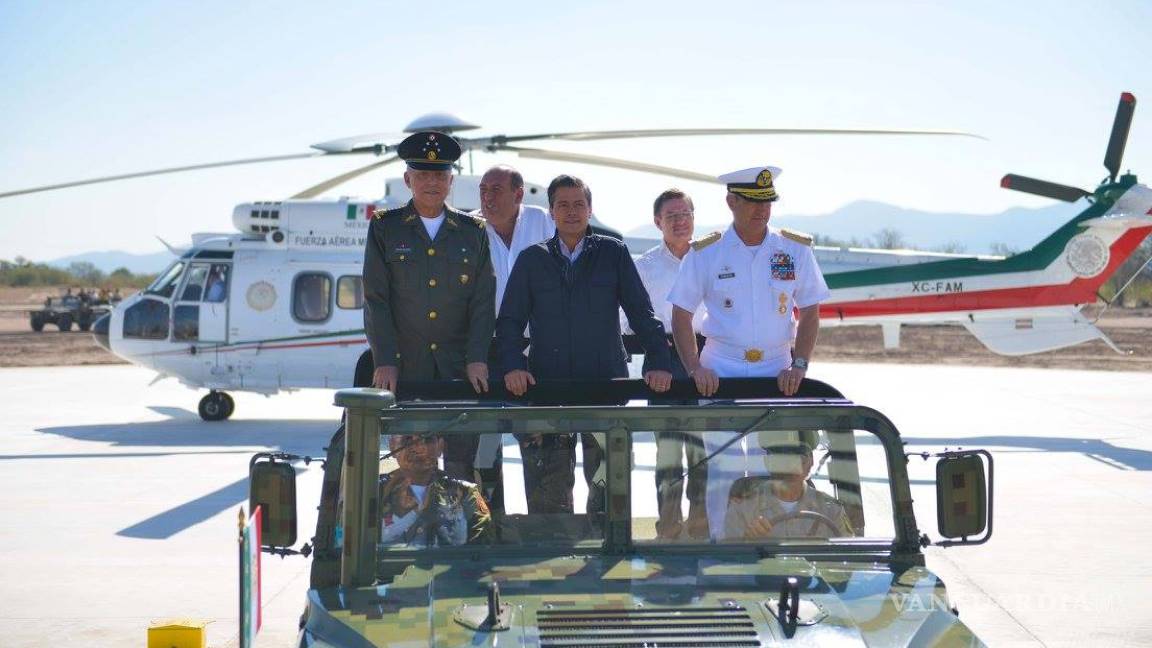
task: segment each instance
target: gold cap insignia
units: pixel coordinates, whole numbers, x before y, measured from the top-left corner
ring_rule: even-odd
[[[431,161],[433,161],[437,159],[437,155],[435,151],[433,150],[428,150],[426,154],[426,158]]]
[[[759,187],[766,188],[772,187],[773,176],[769,169],[763,169],[756,178],[755,184]]]
[[[461,274],[459,278],[461,284],[467,284],[469,281],[469,275],[465,274]]]

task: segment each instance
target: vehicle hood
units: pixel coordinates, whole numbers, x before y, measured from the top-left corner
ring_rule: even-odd
[[[390,582],[372,588],[311,590],[309,594],[306,633],[335,646],[715,646],[983,646],[953,612],[941,581],[923,566],[857,562],[812,560],[795,557],[759,558],[563,556],[545,559],[486,559],[478,555],[475,560],[411,561]],[[503,603],[511,606],[509,629],[501,631],[475,631],[456,621],[463,606],[486,606],[488,585],[497,581]],[[776,601],[788,576],[798,578],[802,614],[817,621],[791,628],[777,620],[768,603]]]

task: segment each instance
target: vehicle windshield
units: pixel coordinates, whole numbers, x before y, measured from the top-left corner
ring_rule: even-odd
[[[163,272],[157,278],[146,290],[146,293],[159,295],[165,297],[170,297],[173,293],[180,279],[185,264],[181,261],[176,261]]]
[[[464,410],[403,408],[387,421],[382,443],[378,554],[461,545],[511,545],[531,549],[552,546],[599,548],[609,545],[825,545],[864,538],[890,544],[896,535],[889,461],[903,462],[903,456],[889,457],[882,439],[842,408],[722,404],[700,407],[498,407]],[[478,439],[476,488],[445,479],[442,469],[454,442]],[[502,447],[502,497],[491,491],[495,481],[484,464]]]

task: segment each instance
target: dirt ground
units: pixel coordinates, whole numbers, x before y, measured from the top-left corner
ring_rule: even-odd
[[[1100,321],[1099,326],[1126,354],[1117,354],[1100,340],[1056,351],[1017,357],[1003,356],[990,352],[959,325],[907,325],[902,328],[900,349],[884,350],[881,330],[878,326],[830,327],[822,329],[816,355],[816,361],[913,364],[924,363],[1133,371],[1152,371],[1152,309],[1113,309],[1108,311]],[[57,289],[35,288],[0,288],[0,367],[111,364],[121,364],[125,362],[99,347],[90,334],[75,331],[60,333],[49,324],[42,333],[34,333],[29,327],[27,309],[34,308],[48,296],[58,294]]]

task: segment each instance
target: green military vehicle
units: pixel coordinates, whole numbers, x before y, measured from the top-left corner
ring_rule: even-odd
[[[101,317],[110,312],[110,304],[106,301],[84,298],[69,294],[58,297],[50,297],[46,299],[42,308],[29,312],[30,325],[33,331],[41,332],[46,324],[54,325],[62,332],[70,331],[75,324],[80,331],[88,331],[93,323]]]
[[[300,647],[432,646],[659,647],[846,646],[983,646],[959,618],[940,579],[925,567],[923,548],[930,543],[915,518],[907,467],[909,456],[935,460],[939,545],[980,544],[991,536],[992,459],[984,450],[907,455],[897,429],[882,413],[847,400],[826,384],[807,380],[798,397],[782,398],[772,379],[726,379],[716,398],[701,405],[646,405],[651,395],[640,381],[539,384],[521,401],[497,391],[479,402],[466,385],[401,385],[398,404],[391,393],[366,388],[337,391],[335,404],[346,409],[346,425],[329,446],[316,535],[302,553],[312,553],[311,587],[300,624]],[[402,439],[499,433],[504,441],[504,512],[483,520],[486,533],[456,536],[428,531],[398,542],[381,542],[382,528],[393,521],[382,508],[381,450]],[[764,448],[760,458],[770,475],[735,479],[722,529],[705,538],[659,526],[653,475],[653,431],[721,434],[730,443]],[[603,512],[583,512],[578,491],[574,514],[527,514],[514,439],[591,433],[604,452],[603,470],[593,477],[605,489]],[[262,505],[265,551],[295,554],[296,518],[294,456],[264,453],[252,458],[250,505]],[[780,510],[767,503],[785,477],[801,475],[805,495]],[[690,399],[696,394],[691,383],[676,382],[666,399]],[[452,509],[440,507],[429,525],[452,525]]]

